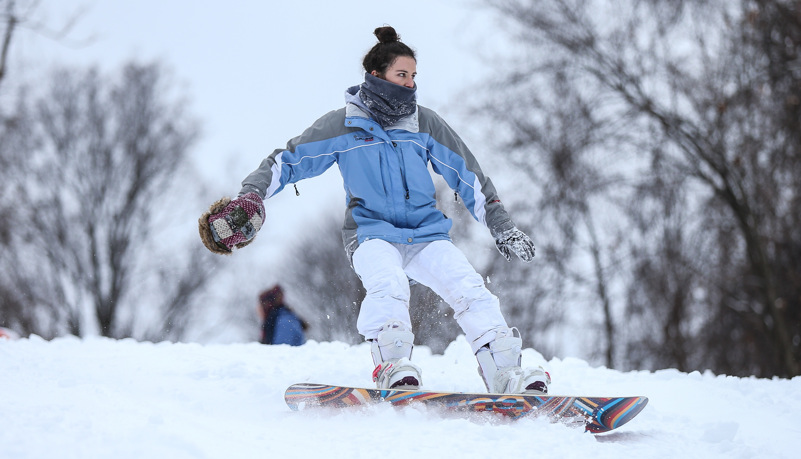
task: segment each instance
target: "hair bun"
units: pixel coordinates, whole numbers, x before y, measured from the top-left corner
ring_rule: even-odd
[[[400,40],[398,35],[394,28],[390,26],[384,26],[375,29],[374,34],[378,39],[380,43],[388,43],[395,42]]]

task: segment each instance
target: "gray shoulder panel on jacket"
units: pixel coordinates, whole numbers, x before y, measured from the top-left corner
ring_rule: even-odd
[[[329,112],[318,119],[300,135],[294,138],[289,141],[286,148],[274,150],[273,155],[278,152],[287,150],[292,151],[300,144],[309,143],[325,140],[340,136],[352,131],[354,129],[345,126],[345,107]]]

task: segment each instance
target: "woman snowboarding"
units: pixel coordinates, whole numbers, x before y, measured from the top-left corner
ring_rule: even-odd
[[[286,185],[319,175],[337,163],[346,189],[346,209],[343,231],[345,250],[366,291],[357,320],[358,331],[370,343],[375,369],[372,376],[379,388],[418,388],[422,384],[421,369],[410,361],[414,339],[409,312],[410,289],[409,278],[429,287],[453,308],[455,317],[472,348],[488,391],[496,393],[547,393],[550,376],[541,368],[521,368],[522,341],[516,328],[510,328],[502,314],[498,298],[487,289],[482,278],[448,236],[452,223],[436,206],[435,188],[428,166],[443,178],[460,197],[472,216],[489,229],[501,254],[509,261],[515,255],[527,263],[534,258],[533,241],[515,226],[500,200],[493,185],[461,138],[433,111],[416,104],[416,53],[400,40],[394,28],[386,26],[374,30],[379,42],[364,56],[365,82],[345,90],[345,106],[322,116],[284,148],[275,149],[244,181],[236,200],[224,198],[213,205],[199,220],[201,240],[214,253],[227,254],[250,243],[265,221],[264,201],[282,190]]]

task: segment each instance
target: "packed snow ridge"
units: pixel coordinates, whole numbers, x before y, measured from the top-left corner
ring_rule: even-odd
[[[739,378],[694,372],[689,374],[670,369],[653,372],[623,372],[591,366],[576,357],[546,361],[532,349],[524,349],[523,358],[526,365],[544,365],[553,377],[550,393],[561,395],[616,396],[644,395],[651,400],[641,415],[612,433],[593,435],[536,417],[513,421],[489,413],[460,416],[417,405],[397,408],[382,404],[365,408],[291,411],[283,400],[284,391],[291,383],[306,382],[371,387],[372,363],[368,346],[311,341],[301,347],[259,345],[255,343],[206,345],[178,343],[155,343],[97,338],[60,338],[49,342],[35,336],[27,339],[0,339],[0,402],[4,415],[0,424],[0,458],[241,458],[264,457],[301,458],[420,458],[435,457],[486,458],[494,457],[597,458],[796,458],[801,434],[797,413],[801,412],[801,377],[790,379]],[[434,390],[479,391],[484,390],[468,343],[460,336],[439,356],[423,346],[415,347],[414,360],[423,369],[423,387]]]

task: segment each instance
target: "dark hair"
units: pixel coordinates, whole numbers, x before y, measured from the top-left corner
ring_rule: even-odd
[[[283,303],[283,291],[279,285],[276,285],[271,288],[262,292],[259,296],[259,300],[262,306],[272,306],[277,305]]]
[[[374,33],[379,41],[364,57],[363,62],[363,66],[366,72],[370,73],[374,70],[383,75],[389,66],[400,56],[405,56],[410,57],[416,60],[415,52],[408,46],[400,41],[400,38],[394,28],[390,26],[384,26],[375,29]]]

